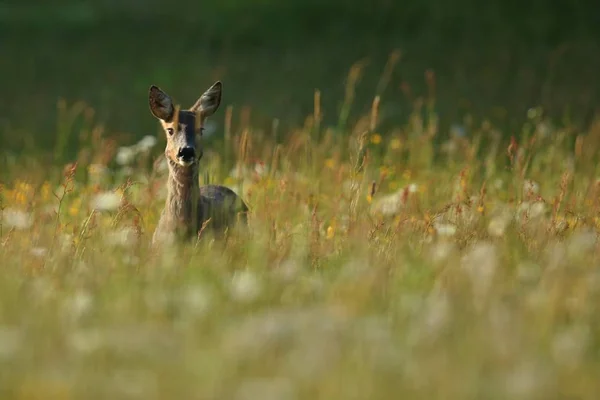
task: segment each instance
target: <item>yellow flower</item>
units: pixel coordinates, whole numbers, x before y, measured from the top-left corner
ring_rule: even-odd
[[[50,200],[50,195],[51,191],[50,186],[50,182],[44,182],[44,183],[40,189],[40,194],[42,197],[42,201],[46,201]]]
[[[376,144],[380,144],[382,140],[382,136],[380,134],[376,133],[372,134],[370,139],[371,143]]]
[[[478,206],[477,210],[479,213],[483,213],[484,211],[484,207],[485,206],[482,205]]]
[[[81,205],[81,198],[77,197],[72,203],[69,209],[69,215],[73,217],[78,215]]]
[[[334,237],[335,233],[335,228],[331,225],[329,226],[328,226],[326,234],[327,239],[332,239]]]
[[[397,150],[401,149],[402,145],[401,139],[395,138],[390,141],[390,145],[391,149],[396,150]]]
[[[366,198],[367,201],[370,205],[372,202],[372,195],[370,194],[368,194]]]
[[[21,181],[15,183],[13,190],[8,192],[8,193],[12,194],[12,197],[16,205],[25,205],[29,199],[33,196],[34,190],[31,184]]]
[[[330,158],[325,161],[325,166],[330,169],[333,169],[335,166],[335,160],[332,158]]]

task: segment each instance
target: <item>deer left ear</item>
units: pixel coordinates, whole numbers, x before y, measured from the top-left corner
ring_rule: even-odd
[[[151,112],[155,117],[161,120],[168,122],[172,120],[174,113],[174,109],[173,102],[170,96],[156,86],[152,85],[149,90],[149,104]]]
[[[217,110],[219,106],[221,101],[222,89],[222,84],[219,80],[208,89],[202,95],[190,109],[190,111],[196,112],[200,112],[203,117],[209,116],[213,114]]]

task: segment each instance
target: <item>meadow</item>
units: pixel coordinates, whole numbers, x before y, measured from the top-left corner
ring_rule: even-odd
[[[3,399],[140,398],[320,399],[349,398],[541,399],[594,398],[599,388],[598,326],[597,309],[600,292],[597,234],[599,228],[600,186],[597,169],[600,124],[583,131],[550,123],[540,109],[531,109],[520,133],[507,140],[488,120],[457,129],[437,147],[438,119],[427,96],[417,100],[408,122],[386,133],[378,129],[379,98],[373,98],[371,110],[344,127],[321,124],[320,92],[314,92],[314,108],[301,126],[279,139],[274,125],[271,131],[254,128],[230,106],[219,113],[224,127],[222,146],[206,147],[201,181],[221,182],[240,192],[252,208],[249,233],[234,232],[226,243],[206,238],[159,252],[148,244],[165,196],[164,137],[148,135],[135,144],[116,146],[85,104],[60,104],[64,125],[78,119],[80,146],[74,162],[49,170],[41,164],[1,186],[0,276],[0,356],[2,360],[0,384]],[[351,69],[347,91],[350,97],[356,69]]]
[[[600,282],[598,232],[600,228],[600,121],[597,113],[600,59],[591,2],[567,2],[571,8],[522,6],[490,1],[482,10],[468,1],[376,2],[377,8],[303,2],[279,9],[273,0],[207,2],[200,14],[198,2],[186,1],[185,19],[176,7],[165,9],[158,2],[106,1],[74,3],[66,0],[49,7],[0,6],[1,75],[4,79],[0,124],[0,399],[398,399],[595,399],[600,391]],[[166,195],[165,137],[147,108],[148,85],[157,83],[185,107],[217,78],[224,82],[223,104],[206,126],[200,181],[227,185],[240,194],[251,208],[248,231],[233,231],[225,243],[204,234],[197,240],[161,250],[149,246]]]

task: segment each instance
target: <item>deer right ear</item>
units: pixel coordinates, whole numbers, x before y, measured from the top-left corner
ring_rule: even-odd
[[[174,110],[173,102],[169,95],[168,95],[155,85],[152,85],[149,90],[149,104],[151,112],[155,117],[161,120],[169,122],[173,118]]]
[[[222,84],[220,81],[216,81],[210,88],[205,91],[202,95],[190,109],[190,111],[199,112],[205,117],[212,115],[218,108],[220,104],[221,100],[222,92]]]

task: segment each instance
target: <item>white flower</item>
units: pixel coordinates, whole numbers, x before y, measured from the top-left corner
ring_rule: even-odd
[[[430,248],[429,256],[432,262],[436,264],[442,263],[452,256],[457,253],[456,245],[451,242],[447,241],[438,241],[432,245],[431,250]]]
[[[210,310],[212,299],[211,292],[207,288],[202,285],[195,285],[187,288],[185,290],[181,295],[180,300],[186,311],[191,314],[197,316],[203,315]]]
[[[48,251],[46,248],[40,247],[33,247],[35,248],[31,248],[30,251],[31,255],[38,258],[42,258],[46,255]]]
[[[452,224],[446,223],[435,223],[434,226],[436,233],[440,236],[450,237],[455,235],[457,230],[456,226]]]
[[[381,196],[376,202],[374,202],[371,208],[371,213],[387,216],[395,215],[397,213],[404,207],[405,207],[408,200],[407,192],[411,194],[416,192],[418,189],[416,184],[412,184],[404,188],[402,188],[391,194],[385,196]]]
[[[117,149],[116,162],[120,165],[128,165],[134,161],[136,154],[136,150],[130,147],[119,147],[118,151]]]
[[[116,210],[120,206],[121,202],[121,196],[114,192],[104,192],[98,194],[92,199],[91,204],[91,208],[101,211],[109,211]]]
[[[254,170],[257,175],[261,177],[265,176],[268,172],[268,168],[262,163],[255,163],[254,168]]]
[[[474,245],[463,257],[461,264],[463,268],[469,276],[473,290],[475,303],[478,308],[482,304],[482,300],[486,297],[492,286],[493,280],[497,271],[499,262],[496,247],[490,243],[481,242]]]
[[[503,236],[508,225],[511,220],[505,216],[498,216],[493,218],[488,225],[488,232],[490,236],[499,237]]]
[[[596,244],[597,239],[596,234],[593,230],[585,230],[579,231],[573,234],[570,239],[568,243],[568,252],[569,256],[573,257],[577,257],[587,253],[593,250]]]
[[[533,203],[530,208],[529,211],[529,216],[532,218],[542,217],[546,210],[546,206],[545,203],[541,201],[536,201],[538,202]]]
[[[143,138],[135,145],[136,149],[140,152],[146,152],[150,150],[157,144],[157,140],[155,136],[152,136],[148,135]]]
[[[216,132],[217,128],[217,123],[214,121],[205,121],[204,124],[203,128],[203,132],[202,134],[204,138],[207,138],[211,136]]]
[[[31,214],[21,210],[11,208],[7,208],[1,212],[2,219],[2,223],[10,228],[21,229],[26,229],[32,226],[33,220]]]
[[[106,240],[109,245],[115,246],[119,246],[128,247],[134,244],[137,239],[137,233],[133,227],[126,227],[121,229],[115,230],[111,232],[107,235]]]
[[[534,195],[539,193],[540,188],[538,183],[532,180],[525,180],[524,184],[523,185],[523,190],[526,195]]]
[[[231,283],[231,293],[233,298],[241,302],[250,302],[257,298],[261,291],[261,283],[257,276],[253,273],[247,270],[241,272],[237,272],[234,276]]]
[[[83,291],[79,291],[71,298],[67,298],[65,304],[64,310],[66,314],[74,319],[77,319],[87,314],[91,311],[93,304],[93,297],[88,293]]]

